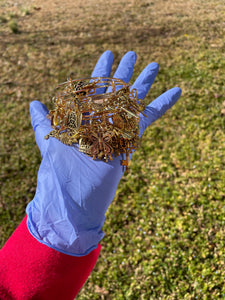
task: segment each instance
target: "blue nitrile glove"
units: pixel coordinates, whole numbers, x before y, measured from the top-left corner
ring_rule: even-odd
[[[95,160],[81,152],[76,147],[64,145],[55,138],[44,139],[44,136],[48,134],[51,130],[50,122],[46,117],[48,111],[46,107],[38,101],[33,101],[30,106],[31,121],[35,134],[37,144],[41,152],[42,160],[38,174],[37,187],[36,193],[34,199],[28,204],[27,209],[28,218],[27,222],[29,230],[34,237],[41,242],[61,252],[71,255],[78,256],[82,256],[87,254],[96,247],[104,235],[102,228],[105,218],[105,213],[113,199],[119,182],[124,172],[124,167],[121,166],[121,156],[112,159],[114,161],[106,162],[99,160]],[[177,101],[181,94],[180,88],[175,87],[160,96],[150,104],[146,108],[144,112],[148,118],[142,116],[140,122],[140,137],[148,126],[162,115]],[[158,67],[157,63],[150,63],[143,71],[136,80],[132,87],[137,89],[138,93],[138,98],[144,99],[150,88],[158,72]],[[113,77],[119,78],[128,83],[131,78],[136,58],[136,54],[130,50],[122,59]],[[110,51],[106,51],[100,58],[92,74],[92,77],[109,77],[113,61],[113,55]]]

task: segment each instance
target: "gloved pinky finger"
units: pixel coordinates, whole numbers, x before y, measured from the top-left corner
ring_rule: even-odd
[[[144,113],[147,117],[141,115],[140,124],[140,131],[139,136],[141,136],[144,132],[146,128],[159,118],[170,108],[175,104],[180,97],[182,92],[182,90],[178,87],[174,87],[161,95],[152,102],[145,108]]]

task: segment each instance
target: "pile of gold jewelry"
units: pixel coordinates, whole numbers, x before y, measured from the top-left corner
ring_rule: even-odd
[[[137,99],[137,91],[134,89],[130,90],[130,85],[121,80],[114,78],[98,77],[74,80],[68,78],[68,81],[58,85],[56,89],[56,95],[53,97],[54,109],[50,111],[48,116],[51,120],[51,127],[54,129],[44,138],[55,137],[64,144],[71,145],[75,143],[79,144],[79,151],[84,153],[90,156],[94,159],[101,159],[108,162],[108,159],[113,160],[112,155],[117,156],[123,153],[126,153],[126,160],[122,160],[122,165],[128,167],[129,154],[138,146],[139,140],[139,116],[145,108],[143,100]]]

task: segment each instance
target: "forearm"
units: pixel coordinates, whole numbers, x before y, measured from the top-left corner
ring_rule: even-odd
[[[40,300],[49,299],[74,299],[88,277],[96,262],[100,251],[100,246],[87,255],[82,257],[75,257],[61,253],[37,241],[28,231],[26,223],[26,217],[22,222],[7,242],[0,252],[0,299],[42,299]]]

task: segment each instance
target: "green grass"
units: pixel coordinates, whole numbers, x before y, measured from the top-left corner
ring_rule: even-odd
[[[8,24],[11,31],[16,34],[19,33],[19,29],[18,24],[15,20],[11,20]]]
[[[65,7],[55,7],[48,1],[50,9],[35,10],[27,5],[28,14],[24,14],[20,6],[1,11],[0,46],[1,77],[0,81],[1,97],[0,107],[1,125],[1,174],[0,231],[2,246],[25,215],[25,207],[35,194],[37,172],[41,159],[30,124],[29,111],[29,101],[39,99],[49,107],[49,93],[73,71],[76,78],[89,76],[100,54],[109,48],[114,54],[114,71],[122,55],[129,50],[137,51],[138,57],[132,82],[149,62],[156,61],[160,64],[159,73],[145,103],[149,102],[166,90],[174,86],[179,86],[183,89],[182,97],[175,106],[149,128],[143,137],[141,146],[134,155],[129,172],[121,181],[115,198],[107,213],[101,254],[95,269],[77,298],[81,300],[92,299],[225,299],[225,142],[224,94],[225,52],[223,0],[139,1],[136,7],[134,1],[110,1],[105,12],[100,9],[106,4],[101,0],[77,7],[72,1]],[[20,27],[20,34],[16,35],[11,32],[6,21],[13,13]]]

